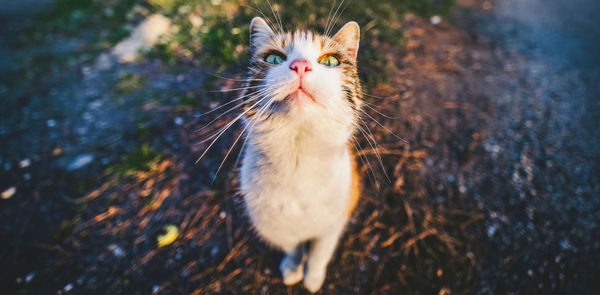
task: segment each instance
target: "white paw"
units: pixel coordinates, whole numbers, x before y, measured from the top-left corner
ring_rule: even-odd
[[[282,275],[284,284],[290,286],[295,284],[299,282],[303,279],[304,275],[304,264],[303,262],[299,264],[294,263],[293,259],[287,256],[286,256],[281,263],[280,268]]]
[[[307,274],[307,275],[304,279],[304,285],[306,289],[312,293],[316,292],[320,289],[324,282],[325,278],[325,273],[319,274],[314,274],[310,273],[312,274]]]

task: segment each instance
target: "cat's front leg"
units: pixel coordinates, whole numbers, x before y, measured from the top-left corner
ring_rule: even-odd
[[[327,266],[335,250],[338,241],[343,231],[344,226],[341,226],[326,235],[316,238],[312,241],[307,262],[307,270],[304,279],[304,286],[311,292],[317,292],[321,287],[325,279]]]
[[[304,266],[306,255],[306,243],[301,243],[291,251],[286,253],[286,255],[282,261],[280,265],[280,270],[282,274],[284,284],[290,286],[295,284],[302,280],[304,276]]]

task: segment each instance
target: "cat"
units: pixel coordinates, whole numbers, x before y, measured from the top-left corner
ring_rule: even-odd
[[[243,196],[246,211],[255,230],[268,243],[284,251],[286,255],[280,265],[284,283],[290,286],[303,280],[304,287],[312,292],[318,291],[324,282],[327,267],[348,220],[359,199],[361,183],[353,153],[353,139],[357,126],[362,105],[362,89],[358,76],[356,62],[359,45],[360,28],[356,22],[348,22],[332,37],[308,31],[276,32],[260,17],[255,17],[250,24],[250,69],[243,94],[244,102],[245,145],[240,174],[240,190]]]

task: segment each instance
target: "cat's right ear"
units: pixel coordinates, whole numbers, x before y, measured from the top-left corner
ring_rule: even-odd
[[[273,31],[262,17],[254,17],[251,22],[250,27],[250,44],[251,52],[254,53],[256,49],[268,39],[273,37],[275,35]]]

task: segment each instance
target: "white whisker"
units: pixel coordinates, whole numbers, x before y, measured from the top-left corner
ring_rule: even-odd
[[[330,18],[333,11],[334,6],[335,7],[337,0],[334,0],[332,5],[329,11],[326,22],[324,30],[324,34],[327,36],[326,32],[327,32],[330,22]]]
[[[243,112],[236,117],[226,125],[222,129],[219,133],[219,134],[210,144],[201,155],[196,162],[197,163],[199,162],[215,143],[230,127],[253,108],[267,98],[267,96],[265,96],[259,100],[253,104],[253,105]]]
[[[367,107],[378,114],[386,118],[394,120],[396,119],[400,119],[402,117],[392,117],[381,112],[377,110],[369,103],[365,101],[362,102],[365,104],[366,108]]]
[[[264,89],[265,90],[257,91],[258,92],[248,94],[241,97],[239,98],[241,99],[245,97],[250,97],[248,100],[244,101],[229,109],[222,113],[221,114],[199,129],[194,130],[194,132],[199,132],[209,126],[220,118],[243,105],[250,101],[254,100],[255,98],[264,94],[268,92],[268,90]]]
[[[373,183],[377,183],[376,176],[368,159],[365,155],[361,155],[359,150],[359,146],[355,138],[352,139],[352,144],[357,152],[357,155],[359,155],[359,158],[363,164],[367,169],[370,173],[371,174],[367,173],[367,174]]]
[[[397,135],[392,131],[382,124],[375,119],[367,113],[366,112],[361,110],[361,112],[367,116],[376,123],[387,131],[387,132],[395,137],[400,140],[406,143],[410,143],[407,140]]]
[[[333,15],[331,24],[330,25],[325,32],[325,36],[330,36],[331,31],[335,25],[336,14],[338,13],[339,9],[343,4],[345,0],[342,0],[338,6],[337,7]]]
[[[378,161],[387,180],[391,183],[391,181],[387,173],[383,164],[383,161],[380,154],[378,152],[377,148],[376,148],[378,145],[373,135],[368,127],[363,120],[359,117],[360,122],[362,122],[367,129],[366,130],[361,127],[360,124],[356,124],[361,133],[364,135],[372,149],[377,152],[375,154]],[[373,144],[371,142],[372,140]]]
[[[276,21],[279,27],[280,33],[283,34],[284,32],[283,26],[281,21],[275,12],[272,5],[271,4],[269,0],[267,0],[267,2]]]
[[[225,93],[237,91],[249,89],[253,89],[257,88],[266,87],[263,85],[256,85],[254,86],[247,86],[243,87],[226,89],[220,90],[208,90],[205,92],[220,93]]]
[[[213,178],[213,182],[217,176],[225,162],[228,157],[239,140],[243,135],[250,125],[248,124],[249,125],[245,126],[238,136],[237,136],[226,154],[220,164]],[[256,114],[257,117],[259,117],[263,111],[267,109],[272,100],[268,100],[264,105],[264,106],[259,109],[259,110]],[[256,125],[256,121],[255,121],[252,126],[254,126],[255,123]],[[269,96],[265,96],[263,99],[268,97]],[[244,142],[245,144],[245,139]]]

